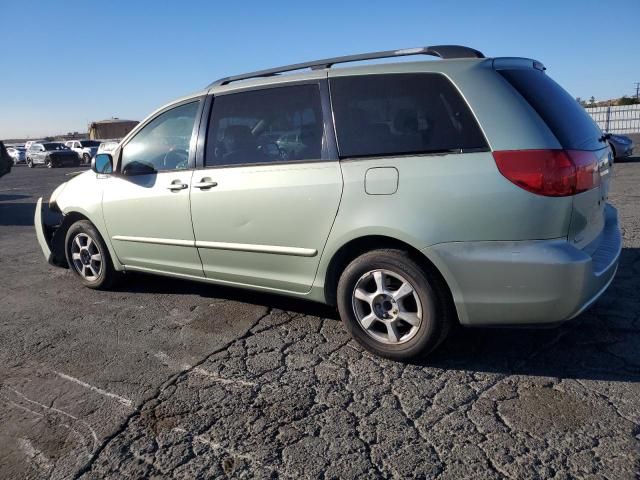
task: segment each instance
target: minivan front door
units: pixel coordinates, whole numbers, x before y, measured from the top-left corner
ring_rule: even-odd
[[[276,290],[301,293],[310,291],[322,252],[337,212],[342,190],[342,178],[339,162],[328,154],[319,84],[314,83],[275,87],[216,96],[208,127],[204,169],[195,171],[191,191],[191,207],[196,242],[206,277],[224,283],[253,286]]]
[[[103,196],[103,211],[108,231],[114,248],[119,260],[128,269],[203,277],[202,265],[196,249],[189,205],[189,190],[193,174],[193,149],[195,144],[192,140],[200,109],[200,101],[195,101],[166,110],[154,118],[123,146],[118,173],[108,177]]]

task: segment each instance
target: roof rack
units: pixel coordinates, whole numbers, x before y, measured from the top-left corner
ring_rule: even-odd
[[[210,84],[207,88],[217,86],[226,85],[232,82],[253,78],[268,77],[287,72],[309,68],[315,70],[329,68],[335,64],[368,60],[397,57],[416,55],[429,55],[439,57],[443,59],[460,58],[485,58],[483,54],[479,51],[469,47],[454,45],[438,45],[433,46],[383,51],[352,55],[330,58],[308,62],[300,63],[233,76],[225,77],[218,80]]]

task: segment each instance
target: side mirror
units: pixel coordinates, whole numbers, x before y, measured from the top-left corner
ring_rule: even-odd
[[[95,155],[91,162],[91,169],[95,172],[99,174],[109,174],[113,173],[113,159],[111,155],[112,154],[103,153]]]

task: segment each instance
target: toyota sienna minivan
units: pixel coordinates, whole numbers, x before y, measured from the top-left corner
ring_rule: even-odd
[[[613,159],[604,135],[575,99],[550,78],[541,62],[525,58],[488,58],[468,47],[445,45],[332,58],[224,78],[197,93],[172,102],[150,115],[111,152],[95,156],[90,170],[57,187],[47,205],[38,200],[35,223],[39,243],[50,263],[70,268],[87,288],[106,289],[124,272],[142,272],[301,297],[336,306],[347,330],[364,348],[383,356],[401,360],[432,351],[443,341],[452,325],[550,325],[571,319],[591,305],[609,287],[617,268],[622,241],[615,210],[607,201]],[[433,55],[439,60],[373,64],[334,68],[339,64],[382,58]],[[57,222],[44,221],[53,211]]]

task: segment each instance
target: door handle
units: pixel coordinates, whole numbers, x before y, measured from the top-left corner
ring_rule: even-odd
[[[218,186],[217,182],[213,181],[208,177],[204,177],[206,178],[202,178],[200,182],[194,183],[192,186],[195,188],[203,189],[207,189]]]
[[[182,183],[182,181],[178,179],[177,179],[173,181],[172,181],[170,185],[167,188],[172,191],[182,190],[188,188],[188,184]]]

